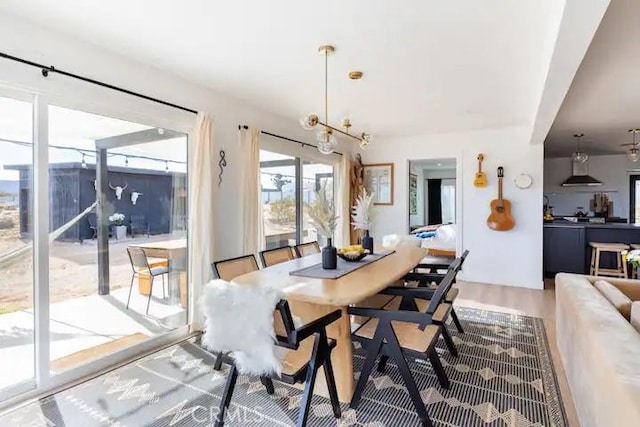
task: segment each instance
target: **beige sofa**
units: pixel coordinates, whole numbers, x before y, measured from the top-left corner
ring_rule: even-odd
[[[595,281],[603,279],[615,286],[633,301],[640,301],[640,281],[585,276],[561,273],[556,276],[556,312],[557,342],[561,358],[571,390],[580,422],[582,427],[640,427],[640,334],[593,285]]]

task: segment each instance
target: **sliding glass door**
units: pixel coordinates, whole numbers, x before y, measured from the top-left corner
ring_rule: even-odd
[[[333,166],[314,160],[307,159],[303,156],[296,157],[271,151],[260,150],[260,171],[264,229],[266,245],[266,249],[270,249],[290,245],[321,240],[311,223],[307,211],[307,205],[315,200],[316,194],[321,189],[325,190],[329,198],[333,200]]]
[[[49,258],[50,370],[54,375],[101,358],[186,324],[186,246],[186,155],[187,145],[186,134],[57,106],[49,106],[49,194],[50,254]],[[161,269],[162,274],[151,276],[147,267]]]
[[[56,105],[40,97],[0,90],[0,403],[27,391],[48,389],[188,334],[187,226],[188,222],[187,135],[181,132]]]
[[[32,130],[33,105],[29,98],[16,93],[3,96],[6,92],[0,91],[0,348],[0,391],[12,394],[35,387],[34,334],[35,327],[34,310],[34,264],[32,246],[33,242],[32,234],[22,232],[33,223],[33,169],[34,157]]]

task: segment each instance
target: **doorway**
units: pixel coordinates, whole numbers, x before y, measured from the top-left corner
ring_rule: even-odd
[[[454,224],[456,220],[456,204],[457,170],[455,158],[442,158],[438,159],[418,160],[409,162],[409,231],[411,232],[425,227],[446,224]]]

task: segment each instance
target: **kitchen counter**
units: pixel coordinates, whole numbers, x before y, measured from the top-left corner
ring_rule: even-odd
[[[595,228],[604,228],[619,229],[636,230],[640,230],[640,224],[614,223],[607,223],[601,224],[595,223],[583,222],[575,223],[570,221],[564,220],[555,220],[552,222],[545,222],[544,225],[545,228],[550,227],[558,227]]]
[[[543,255],[545,276],[551,276],[559,272],[566,272],[582,274],[588,274],[589,270],[591,250],[589,246],[589,242],[611,243],[640,244],[640,227],[634,224],[614,223],[597,224],[585,222],[575,223],[560,219],[553,222],[544,223],[543,230]],[[615,264],[615,257],[611,254],[603,254],[601,258],[601,266],[605,268],[612,268]]]

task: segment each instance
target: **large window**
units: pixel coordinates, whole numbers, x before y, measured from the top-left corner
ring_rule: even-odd
[[[301,157],[295,157],[261,149],[260,154],[261,169],[260,170],[265,240],[267,249],[320,240],[306,213],[307,204],[315,200],[316,192],[324,187],[329,197],[333,199],[333,166]]]
[[[103,367],[186,333],[188,321],[187,238],[187,134],[173,130],[67,108],[37,97],[13,96],[1,89],[0,101],[0,401],[31,389],[53,386]]]
[[[33,184],[32,103],[10,97],[0,96],[0,344],[0,390],[34,379],[34,284],[32,248],[32,238],[30,234],[21,233],[22,227],[30,227],[33,222]],[[17,164],[22,165],[21,169],[15,168]]]

